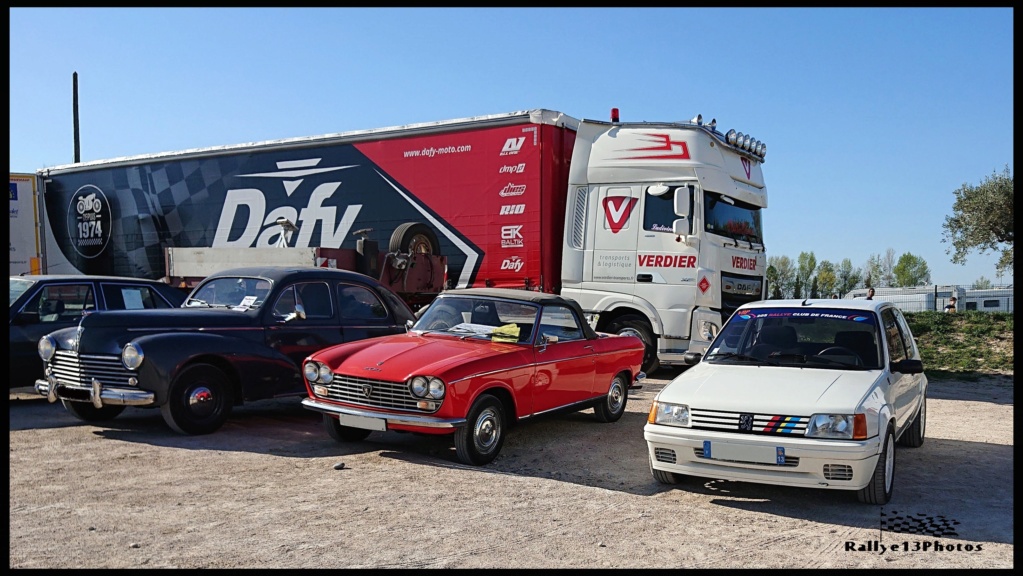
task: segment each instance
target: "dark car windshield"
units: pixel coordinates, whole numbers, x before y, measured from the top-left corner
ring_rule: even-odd
[[[10,299],[9,306],[12,306],[16,300],[30,288],[36,281],[12,276],[10,279]]]
[[[198,286],[189,296],[185,302],[185,307],[210,307],[239,309],[244,310],[257,308],[263,304],[271,287],[271,282],[262,278],[240,277],[221,277],[208,280]]]
[[[833,369],[876,369],[882,366],[882,358],[877,320],[873,312],[831,308],[778,308],[741,309],[735,312],[703,356],[707,362],[797,365]]]
[[[443,296],[436,299],[414,325],[413,330],[427,332],[442,332],[461,336],[487,338],[498,341],[525,343],[531,341],[531,333],[536,320],[538,309],[537,305],[481,297]]]

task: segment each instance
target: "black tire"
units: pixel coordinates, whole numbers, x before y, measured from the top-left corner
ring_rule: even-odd
[[[667,471],[660,470],[654,468],[652,460],[648,458],[649,468],[655,480],[660,484],[675,485],[680,483],[682,479],[682,475]]]
[[[628,393],[629,379],[627,373],[618,373],[611,381],[607,395],[597,404],[594,407],[594,412],[597,420],[604,423],[614,422],[620,419],[625,411],[628,398]]]
[[[638,336],[643,342],[645,348],[642,371],[649,375],[659,368],[659,361],[657,357],[656,342],[653,332],[648,320],[644,317],[636,314],[626,314],[610,322],[607,326],[606,332],[618,334],[628,334]]]
[[[173,382],[170,388],[168,397],[161,407],[161,413],[167,425],[177,432],[189,435],[200,435],[212,433],[221,427],[231,414],[233,403],[230,381],[223,371],[210,364],[195,364],[184,369]]]
[[[895,447],[894,428],[889,424],[885,434],[882,450],[868,485],[859,491],[857,495],[860,502],[882,505],[888,503],[892,495],[894,487],[895,465]]]
[[[338,443],[344,443],[361,441],[366,439],[370,435],[371,430],[350,427],[341,425],[338,418],[335,418],[327,414],[322,414],[323,422],[329,436]]]
[[[413,222],[409,222],[398,226],[392,234],[389,244],[389,251],[403,253],[423,253],[435,255],[440,255],[440,247],[438,239],[434,231],[425,224]]]
[[[498,454],[504,442],[506,425],[503,405],[497,398],[490,394],[483,394],[474,403],[468,414],[466,425],[457,429],[454,435],[454,442],[458,459],[465,464],[479,466],[492,462]]]
[[[921,446],[924,442],[926,422],[926,396],[922,399],[920,408],[912,423],[899,439],[898,444],[904,446],[915,448]]]
[[[60,400],[67,411],[77,418],[83,421],[90,422],[104,421],[113,419],[124,411],[125,406],[117,405],[106,405],[101,408],[96,408],[93,404],[86,402],[77,402],[65,400]]]

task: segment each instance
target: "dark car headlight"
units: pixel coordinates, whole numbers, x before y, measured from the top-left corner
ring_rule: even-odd
[[[130,370],[136,370],[142,365],[144,358],[144,354],[140,346],[135,343],[129,343],[124,346],[121,355],[121,360],[123,365]]]
[[[45,336],[41,337],[38,343],[37,348],[38,353],[44,362],[48,362],[53,356],[56,350],[56,340],[46,334]]]

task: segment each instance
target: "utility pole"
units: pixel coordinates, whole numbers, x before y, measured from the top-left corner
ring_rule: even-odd
[[[78,104],[78,76],[76,70],[73,74],[73,125],[74,147],[74,163],[80,163],[79,119]]]

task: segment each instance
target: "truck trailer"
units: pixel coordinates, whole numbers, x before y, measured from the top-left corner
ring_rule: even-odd
[[[719,132],[716,121],[622,122],[614,108],[609,121],[579,120],[556,110],[532,110],[317,136],[92,161],[38,170],[44,273],[110,274],[168,280],[168,248],[246,249],[256,263],[263,251],[283,247],[355,250],[365,272],[380,276],[382,267],[445,264],[441,287],[426,289],[421,306],[441,289],[483,286],[516,288],[559,294],[578,300],[596,331],[637,334],[648,347],[643,369],[650,373],[660,365],[681,365],[685,351],[703,351],[727,317],[744,303],[764,298],[766,261],[761,214],[768,201],[762,173],[766,145],[738,131]]]

